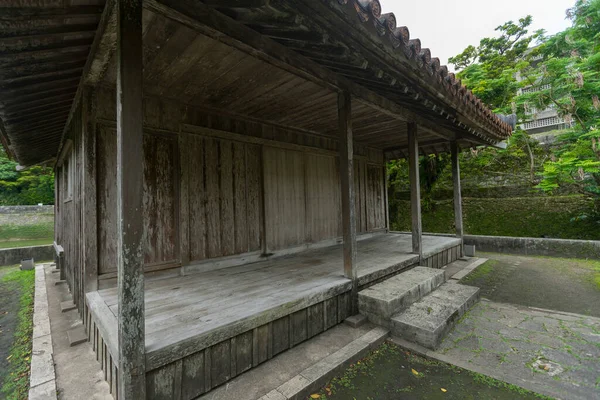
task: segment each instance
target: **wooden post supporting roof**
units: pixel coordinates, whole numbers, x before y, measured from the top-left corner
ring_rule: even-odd
[[[82,102],[82,120],[83,162],[83,220],[83,260],[82,265],[84,269],[84,294],[98,289],[98,277],[97,226],[96,159],[96,133],[93,112],[92,94],[87,88],[84,92]]]
[[[413,253],[419,254],[420,262],[423,260],[422,232],[421,214],[420,193],[419,162],[419,151],[417,133],[417,126],[415,122],[407,123],[409,146],[409,175],[411,191],[412,237],[412,247]]]
[[[452,172],[453,180],[454,208],[455,218],[456,236],[461,239],[461,256],[464,256],[463,231],[462,206],[461,184],[460,179],[460,169],[458,157],[458,146],[456,141],[452,141],[451,146]]]
[[[343,241],[344,267],[344,276],[352,280],[351,305],[351,315],[358,313],[358,295],[356,233],[354,179],[353,152],[353,139],[351,117],[351,95],[347,92],[340,92],[338,95],[338,116],[340,140],[340,162],[342,209]]]
[[[119,388],[118,399],[124,400],[145,398],[145,344],[144,283],[143,266],[144,260],[143,237],[143,130],[142,84],[142,0],[117,0],[117,169],[118,271],[118,352]]]

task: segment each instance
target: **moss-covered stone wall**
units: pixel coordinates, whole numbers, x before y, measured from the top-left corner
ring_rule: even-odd
[[[586,197],[579,195],[562,196],[486,198],[463,197],[463,221],[465,233],[475,235],[486,235],[524,237],[540,237],[570,239],[600,240],[600,226],[592,220],[580,217],[593,208],[592,202]],[[423,232],[454,233],[453,200],[439,200],[422,204]],[[390,198],[390,225],[393,230],[409,231],[411,227],[410,212],[410,201]]]

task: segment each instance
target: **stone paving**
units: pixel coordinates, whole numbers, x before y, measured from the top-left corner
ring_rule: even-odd
[[[557,312],[482,300],[467,313],[445,339],[437,352],[441,354],[446,361],[471,366],[475,369],[481,368],[482,373],[491,371],[493,376],[558,398],[569,399],[600,399],[600,319],[586,316],[562,312]]]

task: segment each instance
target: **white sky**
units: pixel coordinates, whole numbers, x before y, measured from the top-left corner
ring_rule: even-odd
[[[419,38],[423,47],[430,48],[433,57],[438,57],[442,64],[447,64],[447,59],[459,53],[470,44],[477,46],[481,38],[494,36],[496,27],[510,20],[516,21],[520,18],[530,14],[533,18],[533,23],[529,32],[542,28],[546,30],[548,35],[558,32],[571,25],[569,21],[565,19],[565,10],[575,5],[575,0],[436,0],[380,0],[382,7],[382,12],[394,12],[398,26],[405,26],[409,28],[411,38]],[[453,66],[447,65],[452,70]]]

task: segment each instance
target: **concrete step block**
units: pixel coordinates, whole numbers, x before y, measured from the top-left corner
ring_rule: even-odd
[[[76,305],[70,300],[66,301],[64,301],[60,303],[61,312],[66,312],[71,310],[76,309]]]
[[[83,326],[79,326],[79,327],[67,331],[67,336],[69,341],[70,347],[72,347],[82,343],[87,342],[88,338],[84,328]]]
[[[393,315],[408,307],[413,303],[419,300],[434,290],[446,281],[446,276],[444,270],[419,266],[388,279],[378,284],[372,286],[359,292],[359,312],[368,317],[371,322],[390,328],[390,320]]]
[[[455,324],[457,320],[469,310],[480,298],[480,288],[448,282],[442,285],[432,293],[409,307],[392,318],[392,334],[434,350],[439,346],[443,338]]]

